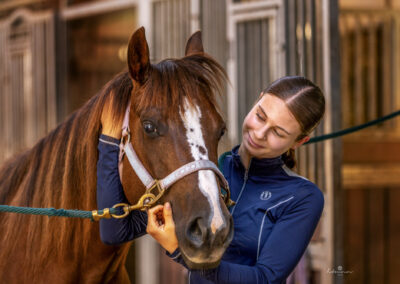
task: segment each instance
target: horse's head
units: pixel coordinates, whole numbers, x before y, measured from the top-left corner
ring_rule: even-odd
[[[196,33],[187,41],[185,58],[177,59],[168,59],[154,65],[149,62],[149,51],[143,27],[134,33],[130,40],[128,51],[128,65],[133,84],[129,121],[132,145],[147,171],[156,179],[162,179],[183,165],[199,160],[210,160],[217,164],[217,149],[218,143],[225,130],[225,123],[215,107],[214,92],[219,90],[224,78],[224,71],[214,60],[204,54],[200,32]],[[200,170],[181,178],[170,187],[159,202],[171,202],[180,250],[190,268],[214,267],[218,263],[233,236],[232,219],[221,197],[217,175],[212,170]],[[143,185],[125,158],[122,179],[126,196],[131,203],[135,203],[143,192]]]

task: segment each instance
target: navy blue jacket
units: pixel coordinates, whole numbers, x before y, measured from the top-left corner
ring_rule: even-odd
[[[128,203],[123,191],[118,170],[119,140],[102,134],[99,139],[98,149],[99,155],[97,166],[97,205],[99,209],[109,208],[118,203]],[[132,240],[145,234],[147,225],[147,214],[139,210],[134,210],[126,218],[118,219],[100,219],[100,238],[105,244],[114,245],[120,244]]]
[[[234,222],[234,236],[233,240],[223,256],[221,263],[216,269],[190,271],[190,283],[282,283],[294,268],[304,252],[311,238],[322,212],[324,200],[323,195],[316,185],[291,171],[284,165],[280,157],[272,159],[252,159],[248,170],[246,170],[240,160],[237,145],[224,160],[223,167],[223,172],[230,185],[232,199],[238,203],[230,209]],[[104,242],[111,244],[120,243],[141,235],[145,233],[144,222],[134,222],[138,218],[143,218],[142,214],[127,220],[127,224],[116,222],[121,220],[101,220],[108,226],[100,226],[101,235]],[[98,196],[98,206],[105,204],[103,198],[109,195],[114,199],[106,207],[125,200],[119,180],[112,184],[106,181],[108,177],[118,176],[117,162],[118,154],[113,155],[115,163],[114,174],[110,172],[105,173],[98,169],[98,175],[104,175],[103,181],[98,179],[98,188],[104,182],[108,183],[107,191],[120,192]],[[180,252],[176,250],[170,257],[184,265]],[[104,145],[100,140],[99,147],[99,167],[102,160],[102,147],[107,148],[112,145]]]

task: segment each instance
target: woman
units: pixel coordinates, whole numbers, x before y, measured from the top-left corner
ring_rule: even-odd
[[[237,203],[230,209],[234,222],[234,238],[225,253],[219,266],[215,269],[190,272],[190,283],[282,283],[294,268],[306,249],[320,217],[323,207],[323,195],[316,185],[291,171],[295,164],[294,157],[294,150],[309,140],[309,134],[317,126],[324,114],[325,104],[324,98],[319,88],[303,77],[285,77],[274,82],[262,92],[258,100],[243,122],[242,143],[234,148],[223,160],[223,172],[230,185],[232,199]],[[178,248],[171,207],[167,202],[164,206],[159,205],[149,210],[147,232],[151,235],[167,250],[170,257],[179,263],[184,264]],[[163,224],[159,221],[160,211],[164,212]]]

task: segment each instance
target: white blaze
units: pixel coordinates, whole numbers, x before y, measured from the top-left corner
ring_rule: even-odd
[[[209,160],[208,153],[203,137],[200,121],[201,116],[201,112],[198,106],[192,106],[189,104],[187,99],[185,99],[184,106],[184,110],[179,112],[186,129],[186,137],[194,160]],[[213,233],[224,223],[222,212],[219,201],[219,187],[214,173],[210,170],[201,170],[198,172],[199,182],[199,188],[200,190],[210,203],[211,211],[211,229]]]

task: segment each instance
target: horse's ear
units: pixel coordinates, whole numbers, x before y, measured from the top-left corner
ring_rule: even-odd
[[[198,53],[204,53],[204,51],[202,41],[201,31],[197,31],[190,37],[186,45],[185,54],[186,56]]]
[[[132,35],[129,42],[127,59],[128,57],[128,64],[130,75],[132,79],[142,85],[147,79],[150,68],[149,50],[147,42],[145,35],[145,31],[144,27],[141,27]]]

